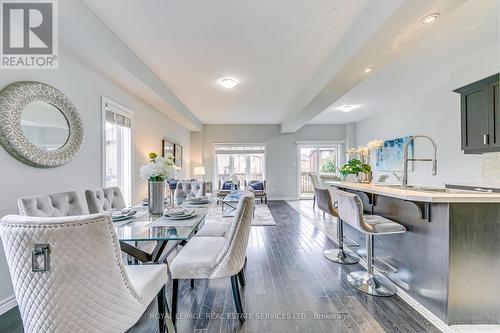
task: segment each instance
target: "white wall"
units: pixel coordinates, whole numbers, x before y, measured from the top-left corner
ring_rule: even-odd
[[[0,216],[10,213],[17,213],[16,199],[21,196],[26,196],[72,190],[83,191],[88,188],[98,188],[101,184],[101,96],[105,96],[133,110],[133,176],[132,201],[138,202],[147,196],[147,183],[139,178],[139,166],[146,162],[148,152],[152,151],[161,152],[161,141],[164,136],[184,146],[184,168],[185,176],[189,175],[190,165],[190,132],[135,97],[66,54],[61,53],[59,70],[2,71],[0,78],[0,88],[14,82],[25,80],[34,80],[43,82],[53,86],[62,91],[79,109],[85,128],[85,140],[82,150],[73,161],[62,167],[51,169],[39,169],[28,166],[11,157],[4,149],[0,148],[0,205]],[[0,307],[3,301],[14,294],[2,248],[0,255]]]
[[[469,1],[449,18],[443,17],[432,29],[432,34],[415,45],[411,54],[402,54],[392,63],[374,73],[372,77],[360,86],[357,92],[357,96],[371,96],[365,101],[361,101],[369,111],[375,111],[379,113],[356,124],[356,145],[363,145],[374,139],[391,139],[404,136],[422,134],[427,135],[434,139],[438,146],[438,176],[431,176],[431,163],[416,163],[414,172],[410,173],[409,184],[440,185],[446,182],[457,181],[479,182],[481,178],[481,155],[465,155],[461,149],[460,96],[453,92],[454,89],[500,72],[500,33],[498,15],[498,2],[490,1]],[[430,143],[418,140],[415,146],[417,157],[431,156]]]
[[[297,198],[298,194],[297,181],[297,141],[345,141],[345,125],[307,125],[295,133],[285,134],[280,132],[280,125],[204,125],[201,142],[203,146],[202,158],[206,173],[205,180],[213,179],[213,143],[266,143],[267,153],[267,185],[270,199],[282,199]],[[193,151],[196,149],[193,142]],[[215,189],[217,185],[213,184]]]

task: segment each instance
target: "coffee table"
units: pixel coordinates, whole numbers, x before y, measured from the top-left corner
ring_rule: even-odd
[[[239,202],[243,194],[243,191],[239,190],[238,191],[234,191],[234,192],[227,195],[223,198],[221,206],[222,206],[222,213],[223,217],[233,217],[237,208]]]

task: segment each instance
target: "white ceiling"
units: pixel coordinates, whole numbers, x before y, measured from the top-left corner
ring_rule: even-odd
[[[479,1],[469,0],[455,8],[442,9],[439,20],[428,26],[421,25],[417,17],[414,21],[416,26],[403,33],[406,39],[411,38],[412,42],[398,48],[397,54],[385,65],[376,69],[365,79],[310,122],[315,124],[356,122],[375,115],[380,112],[397,109],[421,98],[444,84],[448,87],[444,89],[450,92],[454,89],[471,81],[460,82],[459,78],[454,78],[454,71],[471,63],[475,63],[476,71],[480,72],[479,66],[486,55],[498,54],[498,70],[500,70],[500,0],[485,0]],[[359,106],[348,114],[336,109],[344,105],[354,105]],[[485,77],[495,73],[484,73]],[[400,43],[405,38],[399,38]]]
[[[85,0],[104,22],[167,86],[203,123],[282,123],[310,83],[334,52],[337,45],[356,21],[357,16],[367,6],[368,0],[347,1],[343,0],[252,0],[214,0],[206,1],[188,0],[176,1],[154,0],[145,1],[127,0]],[[242,83],[233,90],[222,89],[216,83],[217,79],[225,75],[234,76]]]

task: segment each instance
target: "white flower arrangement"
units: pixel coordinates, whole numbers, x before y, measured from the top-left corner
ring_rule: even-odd
[[[173,170],[174,160],[173,156],[170,154],[166,157],[160,157],[155,153],[150,153],[149,156],[150,160],[146,165],[141,166],[140,171],[140,177],[145,180],[152,181],[163,181],[167,179]]]

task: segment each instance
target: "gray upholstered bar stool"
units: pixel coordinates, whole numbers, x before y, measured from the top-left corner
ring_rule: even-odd
[[[323,214],[327,213],[332,216],[337,218],[337,240],[338,248],[334,249],[329,249],[324,251],[324,256],[328,259],[337,263],[342,264],[354,264],[359,262],[359,259],[353,256],[346,254],[344,250],[344,246],[343,223],[338,214],[337,210],[334,206],[334,202],[332,199],[331,191],[327,189],[315,188],[315,195],[317,203],[319,209],[323,210]]]
[[[367,216],[363,214],[363,205],[361,199],[355,194],[338,190],[336,193],[338,204],[338,211],[339,215],[342,220],[358,230],[366,234],[367,260],[367,271],[361,271],[351,272],[348,276],[348,282],[359,290],[368,294],[376,296],[391,296],[395,294],[397,289],[395,284],[383,275],[375,272],[373,267],[374,255],[374,244],[373,240],[375,235],[382,235],[403,233],[407,231],[403,225],[377,215],[369,215]]]

